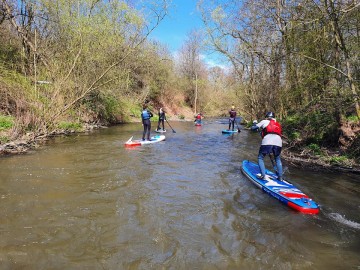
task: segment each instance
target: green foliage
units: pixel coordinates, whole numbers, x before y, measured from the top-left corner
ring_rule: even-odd
[[[316,155],[320,155],[321,154],[321,150],[320,146],[314,143],[313,143],[309,145],[308,144],[308,148]]]
[[[314,144],[320,145],[323,143],[332,143],[327,140],[330,138],[329,134],[334,134],[334,128],[336,128],[336,120],[331,113],[325,113],[321,110],[315,110],[311,109],[306,110],[290,115],[283,121],[284,133],[290,140],[298,140],[302,141],[305,145],[309,145]]]
[[[346,117],[346,120],[350,122],[357,123],[360,121],[360,119],[355,115],[350,115]]]
[[[301,138],[301,136],[300,132],[296,131],[293,132],[289,134],[289,139],[293,140],[297,140]]]
[[[10,116],[8,116],[0,115],[0,131],[7,130],[13,127],[14,123],[14,118]]]
[[[179,117],[178,118],[182,120],[185,119],[185,116],[181,114],[177,116]]]
[[[10,141],[9,137],[5,136],[0,136],[0,144],[4,144]]]
[[[348,157],[344,156],[333,156],[332,158],[331,156],[329,160],[330,164],[334,165],[343,166],[351,166],[351,162]]]
[[[77,122],[61,122],[58,124],[58,128],[66,130],[70,130],[81,131],[82,129],[82,124]]]

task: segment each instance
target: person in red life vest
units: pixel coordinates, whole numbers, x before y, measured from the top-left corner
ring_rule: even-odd
[[[194,123],[195,121],[196,123],[197,124],[201,125],[201,122],[203,117],[201,113],[198,113],[195,117]]]
[[[232,131],[234,131],[234,127],[237,113],[236,114],[235,108],[236,107],[232,106],[230,111],[229,112],[230,117],[229,120],[229,127],[228,129],[229,131],[232,125]]]
[[[143,142],[145,139],[145,135],[147,135],[147,140],[151,141],[150,137],[151,125],[150,118],[154,116],[153,115],[148,109],[146,103],[145,105],[144,103],[143,108],[141,115],[143,127],[143,134],[142,138]]]
[[[265,176],[265,170],[264,157],[267,155],[274,154],[277,170],[278,180],[282,181],[283,172],[281,159],[280,157],[282,149],[282,137],[281,139],[282,131],[281,124],[277,122],[275,118],[275,114],[272,112],[267,112],[264,120],[263,120],[258,123],[254,123],[250,130],[256,130],[261,129],[262,142],[259,150],[258,159],[258,163],[261,171],[261,175],[258,175],[258,178],[263,179]]]

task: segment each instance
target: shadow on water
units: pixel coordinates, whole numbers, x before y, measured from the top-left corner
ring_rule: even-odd
[[[59,138],[29,155],[1,158],[0,184],[0,234],[0,269],[329,269],[359,269],[360,231],[360,197],[359,176],[332,173],[308,172],[287,166],[287,176],[297,186],[321,205],[321,213],[315,216],[297,213],[261,191],[239,172],[241,161],[245,159],[256,161],[260,139],[258,135],[245,130],[239,133],[229,135],[221,134],[221,130],[227,128],[227,119],[206,119],[202,127],[195,127],[192,122],[170,122],[175,134],[169,128],[164,142],[140,147],[125,148],[123,143],[133,136],[135,140],[141,137],[141,124],[127,124],[91,133]],[[271,168],[269,160],[267,166]]]

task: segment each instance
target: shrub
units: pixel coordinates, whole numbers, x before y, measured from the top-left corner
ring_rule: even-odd
[[[13,117],[9,116],[6,116],[0,115],[0,131],[9,129],[13,127],[14,123]]]
[[[320,155],[321,153],[321,151],[320,146],[314,143],[311,144],[307,147],[316,155]]]

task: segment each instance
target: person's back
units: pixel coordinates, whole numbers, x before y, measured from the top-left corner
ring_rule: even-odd
[[[274,154],[277,170],[279,180],[282,180],[282,165],[280,156],[282,149],[282,140],[281,136],[282,130],[280,123],[276,122],[275,115],[273,112],[268,112],[265,117],[266,118],[258,123],[254,122],[251,128],[253,130],[261,129],[262,142],[259,151],[258,157],[258,161],[261,173],[260,178],[264,178],[265,174],[264,156]]]
[[[143,132],[142,140],[145,140],[145,136],[147,133],[147,140],[150,140],[150,136],[151,126],[150,118],[153,117],[153,114],[147,109],[147,105],[143,105],[143,109],[141,115],[143,126],[144,129]]]
[[[230,130],[232,126],[232,130],[234,130],[234,128],[237,112],[236,114],[235,108],[236,107],[232,106],[229,112],[230,117],[229,120],[229,125],[228,129]]]

